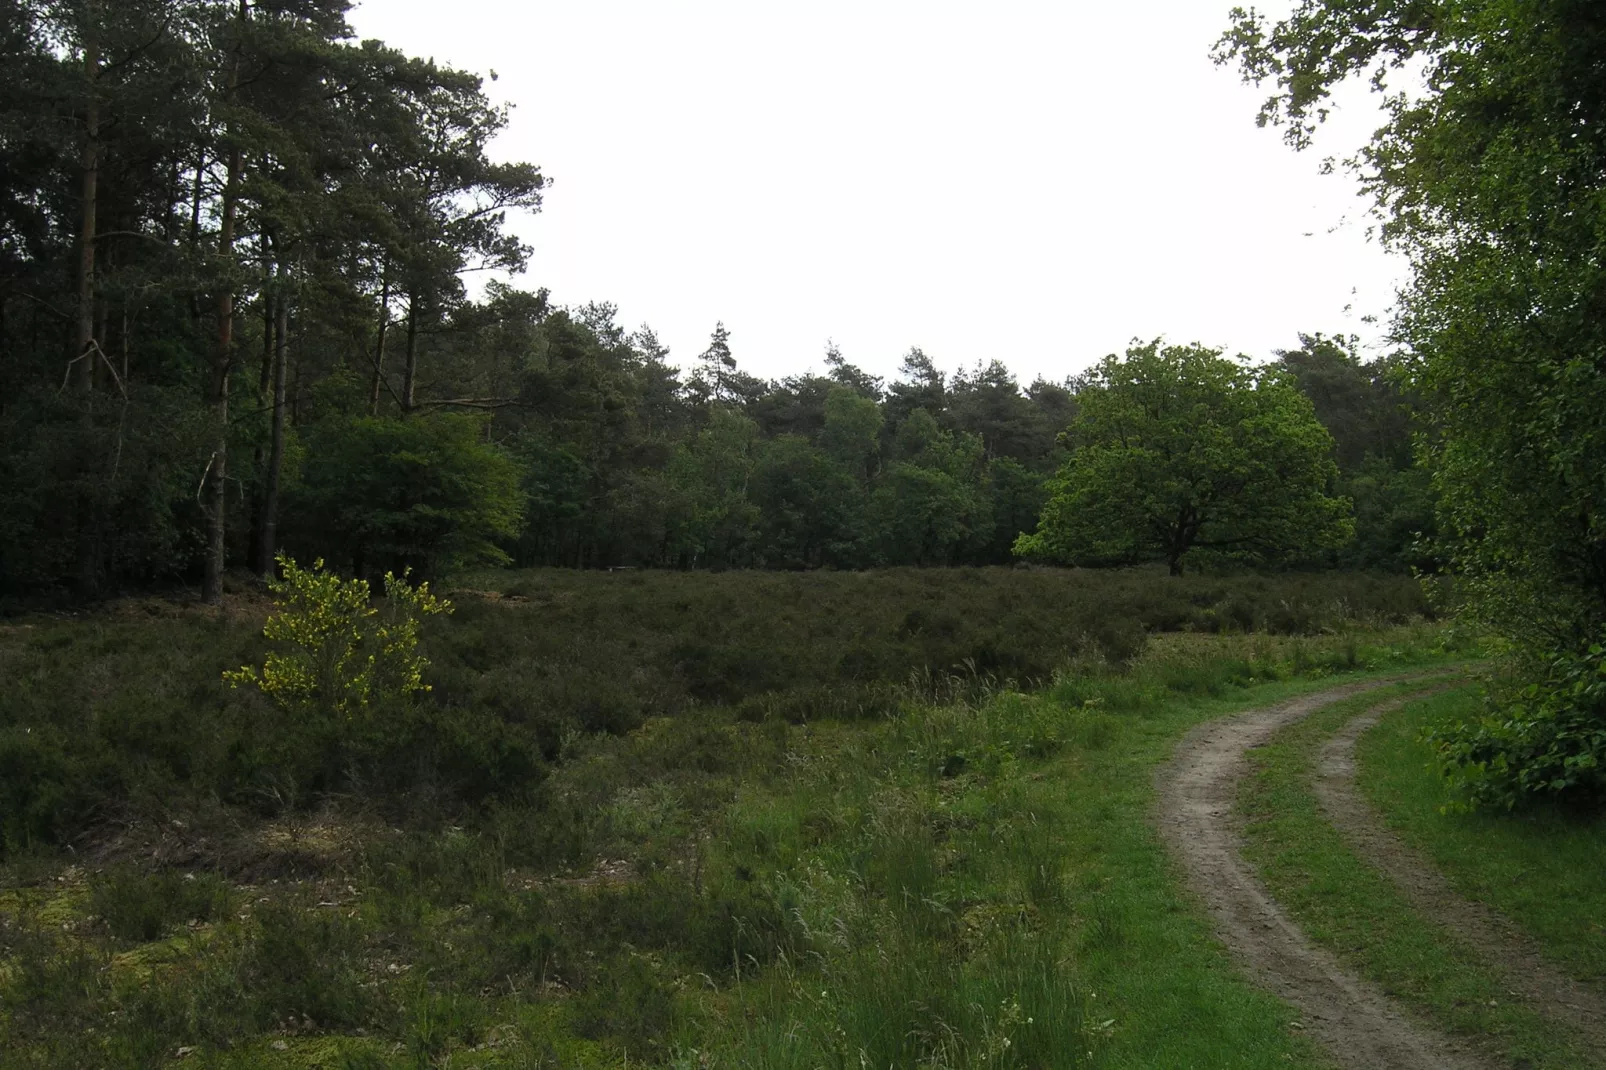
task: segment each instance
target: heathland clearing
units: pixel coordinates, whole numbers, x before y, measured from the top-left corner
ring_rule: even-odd
[[[1427,621],[1410,582],[1361,577],[1170,578],[1142,572],[912,571],[838,575],[483,574],[424,635],[436,690],[417,706],[339,725],[299,724],[218,680],[221,670],[259,656],[260,608],[220,618],[159,604],[70,621],[25,620],[0,642],[13,687],[0,705],[7,778],[7,858],[0,901],[6,1057],[22,1065],[187,1061],[217,1066],[857,1065],[1099,1066],[1320,1064],[1292,1008],[1241,978],[1177,876],[1153,823],[1153,771],[1190,728],[1219,716],[1332,686],[1335,676],[1406,672],[1460,658],[1454,635]]]

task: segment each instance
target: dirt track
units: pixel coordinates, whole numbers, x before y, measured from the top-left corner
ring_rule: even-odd
[[[1606,999],[1553,968],[1507,919],[1482,905],[1459,896],[1431,861],[1396,837],[1359,793],[1356,784],[1355,746],[1360,736],[1399,702],[1378,705],[1353,719],[1325,743],[1319,752],[1314,789],[1325,813],[1356,853],[1383,872],[1407,897],[1419,912],[1433,917],[1499,968],[1508,987],[1548,1015],[1574,1026],[1597,1055],[1606,1060]]]
[[[1205,902],[1221,937],[1239,964],[1256,982],[1300,1008],[1308,1033],[1317,1038],[1340,1065],[1357,1070],[1456,1070],[1499,1066],[1498,1062],[1410,1018],[1374,986],[1345,969],[1334,956],[1314,945],[1271,897],[1242,857],[1240,823],[1234,813],[1238,786],[1247,769],[1246,751],[1267,742],[1278,730],[1329,704],[1400,681],[1394,679],[1344,685],[1199,726],[1181,741],[1172,759],[1157,771],[1158,827],[1168,847],[1183,867],[1188,884]]]

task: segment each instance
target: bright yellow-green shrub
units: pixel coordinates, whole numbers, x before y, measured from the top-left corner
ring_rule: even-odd
[[[405,571],[401,577],[385,573],[383,609],[373,606],[368,581],[344,578],[324,570],[323,559],[315,560],[310,570],[301,569],[293,559],[282,553],[276,558],[283,576],[268,583],[280,610],[268,619],[262,634],[282,647],[268,653],[261,669],[249,665],[223,674],[230,686],[255,685],[285,709],[313,710],[345,717],[361,715],[376,701],[403,699],[430,689],[422,678],[429,661],[417,652],[419,626],[424,616],[452,612],[451,602],[431,594],[427,582],[412,587]]]

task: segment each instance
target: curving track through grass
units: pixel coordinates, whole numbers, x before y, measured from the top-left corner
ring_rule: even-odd
[[[1350,1067],[1606,1067],[1601,994],[1554,965],[1514,923],[1457,893],[1427,859],[1396,838],[1355,787],[1355,742],[1381,718],[1438,687],[1425,676],[1380,691],[1388,681],[1342,687],[1201,726],[1190,734],[1160,773],[1160,829],[1239,964],[1258,982],[1301,1008],[1305,1026],[1339,1064]]]

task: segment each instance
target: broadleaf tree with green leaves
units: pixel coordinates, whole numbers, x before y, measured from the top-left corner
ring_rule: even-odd
[[[459,414],[437,413],[409,418],[361,417],[327,421],[309,434],[306,461],[288,502],[299,529],[321,545],[339,547],[360,579],[382,568],[415,570],[427,576],[477,564],[503,564],[509,559],[498,543],[512,539],[520,529],[522,497],[517,466],[503,451],[482,441],[483,419]]]
[[[1317,419],[1311,404],[1276,367],[1256,368],[1203,346],[1165,346],[1158,340],[1103,359],[1078,400],[1079,410],[1066,436],[1073,453],[1048,484],[1049,497],[1036,532],[1018,539],[1015,550],[1020,556],[1077,565],[1126,565],[1158,560],[1179,576],[1189,556],[1201,551],[1242,561],[1278,561],[1341,544],[1353,533],[1349,501],[1330,492],[1337,477],[1332,437]]]
[[[1536,681],[1542,694],[1507,694],[1491,717],[1516,719],[1550,741],[1509,751],[1510,762],[1468,759],[1496,781],[1488,795],[1582,794],[1587,777],[1523,778],[1526,755],[1544,751],[1595,769],[1606,768],[1606,751],[1591,733],[1557,727],[1567,723],[1606,724],[1606,692],[1569,683],[1594,666],[1606,625],[1606,264],[1606,9],[1597,0],[1303,0],[1281,21],[1238,8],[1215,54],[1218,62],[1238,64],[1247,81],[1275,87],[1259,114],[1262,125],[1280,125],[1295,149],[1309,146],[1339,84],[1362,75],[1383,93],[1386,121],[1350,164],[1376,203],[1385,241],[1414,265],[1395,325],[1429,421],[1419,450],[1434,479],[1443,542],[1472,617],[1510,640],[1521,679]],[[1424,76],[1410,92],[1389,85],[1406,66]],[[1596,775],[1589,790],[1606,792],[1606,780]]]

